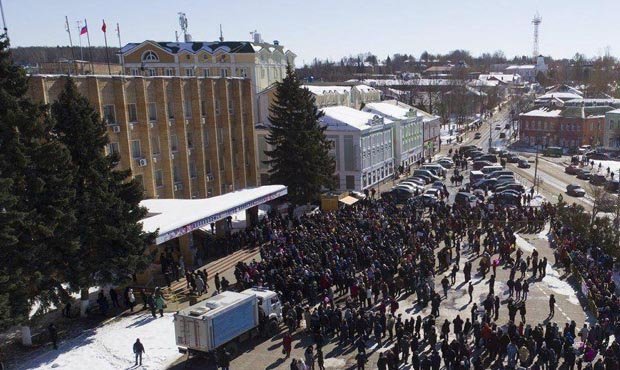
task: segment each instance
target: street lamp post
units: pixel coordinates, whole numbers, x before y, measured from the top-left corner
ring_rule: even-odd
[[[537,194],[539,190],[538,187],[538,179],[537,172],[538,168],[539,144],[539,139],[537,139],[536,144],[535,166],[534,181],[534,185],[536,188],[536,189]]]

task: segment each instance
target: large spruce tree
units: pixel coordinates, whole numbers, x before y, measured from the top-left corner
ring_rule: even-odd
[[[73,242],[71,231],[75,220],[73,214],[74,192],[71,186],[71,173],[69,169],[69,154],[65,147],[57,141],[53,131],[54,123],[49,118],[44,106],[35,104],[26,98],[27,77],[23,69],[12,63],[6,37],[0,37],[0,327],[27,322],[32,305],[42,308],[41,312],[52,303],[57,305],[65,298],[62,283],[66,280],[67,258],[75,252],[77,244]]]
[[[74,82],[68,77],[65,86],[57,101],[52,106],[52,115],[57,123],[55,129],[59,139],[69,150],[71,158],[72,184],[76,192],[75,213],[77,222],[74,230],[79,244],[79,251],[69,264],[69,281],[72,287],[79,287],[84,292],[87,288],[108,283],[120,283],[127,280],[130,275],[145,269],[149,261],[144,252],[146,248],[153,240],[154,234],[144,232],[139,222],[148,212],[138,204],[143,198],[143,190],[139,181],[130,179],[130,170],[115,170],[118,159],[115,155],[106,155],[105,148],[108,142],[105,125],[99,115],[78,91]]]
[[[270,109],[271,128],[266,140],[272,148],[264,153],[270,158],[265,162],[270,165],[270,183],[281,184],[288,186],[289,199],[296,204],[303,204],[317,200],[323,188],[333,189],[335,182],[335,160],[329,155],[330,144],[325,135],[326,127],[321,125],[319,121],[323,113],[316,108],[314,96],[306,89],[302,88],[293,68],[289,64],[286,76],[283,81],[276,84],[275,100]]]

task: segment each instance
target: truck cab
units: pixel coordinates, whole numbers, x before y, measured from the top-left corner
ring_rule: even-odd
[[[258,287],[254,287],[245,290],[240,293],[250,295],[255,295],[258,299],[258,305],[265,315],[270,321],[274,320],[278,323],[282,321],[282,308],[281,303],[278,296],[275,292],[262,288]]]

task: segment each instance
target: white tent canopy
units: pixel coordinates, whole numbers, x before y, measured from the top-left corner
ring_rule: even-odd
[[[150,199],[142,201],[140,205],[148,209],[148,216],[142,220],[143,228],[146,232],[152,232],[160,230],[155,244],[160,244],[230,216],[247,209],[286,195],[288,190],[285,185],[270,185],[241,190],[214,197],[201,199]]]

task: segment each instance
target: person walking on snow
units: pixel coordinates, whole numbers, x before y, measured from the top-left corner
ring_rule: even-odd
[[[142,365],[142,354],[146,352],[145,351],[143,344],[141,343],[139,337],[133,345],[133,351],[135,355],[135,366]]]

